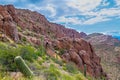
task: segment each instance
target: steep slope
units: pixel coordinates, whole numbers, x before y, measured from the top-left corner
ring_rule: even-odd
[[[95,50],[96,54],[100,57],[101,57],[101,59],[102,63],[101,61],[104,70],[107,72],[109,78],[111,78],[113,80],[117,80],[117,79],[119,80],[120,78],[120,65],[119,61],[120,57],[119,58],[120,54],[120,41],[118,39],[114,38],[113,37],[109,35],[105,35],[100,33],[95,33],[91,34],[86,37],[83,37],[92,44]]]
[[[15,20],[16,16],[15,13],[15,9],[13,9],[13,6],[8,6],[10,7],[5,6],[4,9],[2,5],[0,5],[0,33],[3,34],[7,35],[8,36],[15,41],[18,41],[19,37],[18,39],[16,24],[15,25],[16,18]]]
[[[73,38],[73,37],[77,38],[81,38],[80,37],[79,33],[74,30],[66,28],[64,26],[57,24],[48,22],[46,18],[42,15],[36,12],[32,12],[28,10],[24,10],[18,9],[16,11],[18,16],[19,22],[18,20],[18,24],[22,29],[26,30],[27,29],[30,31],[34,32],[38,34],[41,34],[45,36],[50,36],[50,38],[56,38],[65,37],[69,37]]]
[[[17,43],[24,44],[30,44],[36,46],[42,45],[43,44],[46,50],[46,53],[50,56],[54,57],[54,58],[58,55],[60,55],[61,58],[67,62],[72,62],[76,64],[78,68],[82,71],[84,70],[84,65],[86,65],[87,69],[87,75],[89,75],[97,78],[100,77],[106,77],[106,75],[103,70],[100,63],[100,59],[95,53],[93,49],[91,44],[81,38],[80,34],[74,30],[66,28],[63,26],[58,24],[52,23],[46,20],[46,18],[42,15],[36,12],[33,12],[29,10],[17,9],[15,9],[12,5],[9,5],[5,6],[0,6],[0,27],[1,33],[5,35]],[[4,39],[4,36],[3,37]]]
[[[86,38],[87,41],[91,42],[91,43],[96,45],[96,44],[100,45],[98,44],[104,44],[114,46],[115,45],[116,47],[118,43],[119,46],[120,42],[118,39],[116,39],[109,35],[105,35],[100,33],[92,33],[94,34],[89,34]]]

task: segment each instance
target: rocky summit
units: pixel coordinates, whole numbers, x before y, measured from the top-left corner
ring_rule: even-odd
[[[49,56],[56,57],[57,53],[65,62],[71,62],[75,63],[78,68],[82,71],[85,69],[84,65],[86,65],[87,70],[87,74],[94,77],[99,77],[103,76],[106,77],[106,75],[104,72],[100,63],[101,61],[100,57],[97,56],[91,44],[83,39],[82,40],[82,35],[78,32],[72,29],[65,28],[64,26],[54,23],[49,22],[44,16],[37,12],[33,12],[29,10],[23,9],[17,9],[12,5],[4,5],[6,6],[0,5],[0,34],[2,35],[1,38],[2,41],[12,41],[16,43],[25,44],[29,43],[35,46],[41,45],[43,43],[47,53]],[[43,39],[41,42],[41,38]]]

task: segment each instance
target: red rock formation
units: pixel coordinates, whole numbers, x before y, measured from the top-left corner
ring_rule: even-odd
[[[11,38],[15,41],[18,41],[20,39],[18,37],[16,25],[14,21],[15,19],[16,21],[17,17],[15,17],[15,8],[11,5],[7,5],[9,6],[0,6],[0,32],[4,34],[5,34]]]
[[[80,36],[83,38],[87,37],[87,34],[83,32],[80,32]]]
[[[18,21],[19,26],[23,29],[27,29],[26,28],[34,32],[38,32],[36,33],[41,34],[47,36],[47,34],[50,38],[54,38],[67,37],[74,38],[72,37],[76,38],[80,38],[80,36],[79,32],[74,31],[76,30],[66,28],[63,26],[62,25],[48,22],[46,18],[42,15],[36,12],[32,12],[28,10],[24,10],[18,9],[16,11],[19,19],[19,23]]]
[[[100,58],[95,54],[93,49],[90,43],[89,43],[82,39],[74,38],[73,39],[67,38],[61,38],[56,41],[52,43],[55,43],[53,44],[54,48],[56,48],[58,51],[64,49],[65,49],[65,50],[62,56],[61,56],[64,60],[68,62],[70,61],[74,62],[82,71],[84,68],[84,64],[88,65],[87,66],[87,73],[90,75],[95,77],[106,76],[106,74],[104,73],[102,68],[100,64]]]

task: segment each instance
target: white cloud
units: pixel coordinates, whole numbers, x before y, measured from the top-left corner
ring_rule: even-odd
[[[35,4],[30,4],[26,7],[33,11],[46,11],[50,12],[49,17],[54,17],[56,15],[56,11],[54,7],[54,5],[50,4],[47,5],[43,7],[44,6],[33,5]]]
[[[75,12],[76,15],[80,15],[79,14],[87,18],[85,19],[84,20],[79,17],[79,19],[77,20],[81,21],[81,25],[85,25],[89,24],[88,25],[97,23],[99,22],[108,21],[112,19],[114,18],[112,17],[115,17],[120,18],[120,8],[118,7],[113,8],[115,7],[112,8],[102,8],[98,10],[97,11],[96,9],[100,7],[98,6],[109,6],[110,2],[107,0],[73,0],[75,1],[71,0],[67,3],[67,6],[71,8],[72,10],[72,8],[77,10],[79,11]],[[120,4],[120,0],[116,0],[117,4]],[[96,11],[94,11],[94,10],[96,10]]]
[[[66,11],[68,12],[62,15],[63,16],[65,17],[58,16],[58,19],[56,19],[53,21],[57,20],[55,21],[59,23],[65,23],[63,22],[67,23],[70,23],[74,25],[74,24],[83,25],[91,25],[99,22],[108,21],[113,19],[113,17],[116,18],[114,17],[120,18],[120,9],[118,7],[106,8],[99,8],[99,6],[106,7],[104,6],[109,6],[111,3],[107,0],[69,0],[68,2],[67,0],[66,6],[65,4],[66,9],[70,9]],[[67,18],[64,16],[74,16],[76,17],[71,17]],[[79,17],[76,15],[80,15],[84,17],[84,18]],[[119,2],[120,4],[120,0],[116,0],[118,4]]]
[[[87,19],[86,19],[75,17],[71,17],[67,18],[63,17],[63,16],[58,18],[56,21],[56,22],[60,23],[58,22],[63,22],[75,24],[84,25],[89,25],[94,24],[99,22],[108,21],[112,19],[111,17],[116,17],[120,18],[117,16],[120,16],[119,12],[120,14],[120,10],[117,8],[111,8],[109,9],[101,9],[100,11],[94,12],[93,11],[85,12],[81,13],[82,16],[85,16],[89,18]]]
[[[83,16],[88,16],[88,17],[92,17],[92,18],[87,19],[83,23],[83,26],[84,24],[94,24],[100,22],[111,20],[113,16],[114,18],[117,17],[117,18],[120,18],[120,14],[119,14],[120,13],[120,9],[119,8],[102,9],[98,11],[97,12],[89,11],[89,12],[82,13]],[[93,16],[93,17],[92,16]]]
[[[120,0],[115,0],[118,7],[119,5],[120,7]]]
[[[83,22],[83,24],[88,24],[86,25],[90,24],[88,25],[93,24],[94,24],[99,22],[111,20],[109,18],[105,18],[101,16],[96,16],[96,17],[89,19]]]
[[[73,25],[81,24],[82,21],[76,17],[72,17],[71,19],[71,17],[67,18],[63,16],[61,17],[60,17],[56,20],[54,22],[62,23],[62,22],[66,23],[67,26],[68,23],[75,24]]]
[[[26,9],[27,8],[34,11],[38,11],[42,9],[43,8],[36,6],[38,5],[31,4],[27,5]]]
[[[89,11],[95,9],[99,4],[100,6],[100,4],[102,0],[70,0],[69,2],[68,0],[67,6],[72,7],[70,8],[74,8],[82,12],[84,12]]]
[[[107,0],[103,0],[102,5],[103,6],[108,6],[110,4]]]
[[[45,9],[51,12],[51,17],[54,17],[56,15],[56,11],[54,7],[54,6],[49,4],[49,6],[48,4],[46,8],[45,6]]]
[[[120,31],[118,30],[119,31],[116,30],[112,30],[114,31],[110,31],[102,32],[107,35],[120,36]]]
[[[102,10],[98,12],[97,11],[98,15],[108,16],[112,17],[113,16],[120,16],[119,12],[120,14],[120,9],[118,8],[111,8],[109,9],[102,9]]]
[[[60,16],[56,21],[57,22],[63,22],[72,23],[74,26],[74,24],[87,25],[87,24],[89,25],[94,24],[100,22],[107,21],[112,19],[112,17],[116,17],[120,16],[120,9],[118,8],[103,8],[103,9],[101,8],[100,10],[94,11],[95,10],[99,7],[98,6],[102,5],[103,6],[107,6],[111,3],[109,1],[105,0],[70,0],[67,2],[65,7],[67,7],[70,9],[66,11],[69,12],[61,16],[64,16],[71,15],[69,16],[81,15],[87,18],[85,19],[84,19],[80,17],[75,17],[77,18],[73,17],[69,18],[62,17]],[[77,10],[74,12],[73,11],[72,13],[73,9]]]
[[[96,12],[91,11],[82,13],[82,15],[87,16],[103,16],[107,17],[120,16],[119,12],[120,14],[120,9],[118,8],[110,8],[108,9],[102,9]]]
[[[70,23],[74,25],[74,24],[83,25],[89,25],[94,24],[99,22],[108,21],[112,19],[112,17],[116,17],[119,18],[120,16],[119,12],[120,14],[120,9],[116,8],[112,8],[108,9],[102,9],[96,12],[92,11],[85,12],[81,13],[81,15],[86,17],[87,18],[89,19],[85,19],[75,16],[77,17],[73,17],[65,18],[64,16],[60,17],[55,21],[53,22],[55,22],[62,23],[60,22]]]

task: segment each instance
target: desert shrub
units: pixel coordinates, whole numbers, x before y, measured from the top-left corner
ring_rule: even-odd
[[[79,73],[80,74],[77,74],[73,77],[75,77],[75,80],[86,80],[86,79],[83,74]]]
[[[66,50],[64,49],[60,49],[59,51],[59,55],[63,55],[64,54]]]
[[[23,37],[22,40],[24,42],[28,41],[27,40],[26,37]]]
[[[36,51],[37,50],[33,47],[29,45],[21,47],[20,52],[20,54],[22,58],[31,62],[34,60],[32,59],[37,59],[38,57]]]
[[[50,69],[43,71],[45,72],[45,76],[47,80],[59,80],[59,79],[61,75],[59,71],[57,69],[52,63],[49,68]]]
[[[90,80],[96,80],[96,79],[88,75],[87,74],[87,79]]]
[[[7,45],[3,43],[0,43],[0,62],[2,66],[3,64],[4,69],[7,70],[12,70],[12,71],[16,70],[16,66],[14,62],[14,60],[15,56],[19,55],[19,48]]]
[[[105,80],[107,79],[103,76],[101,76],[100,80]]]
[[[14,80],[7,74],[5,72],[3,76],[3,72],[1,73],[0,71],[0,80]]]
[[[56,59],[58,58],[51,58],[53,61],[61,66],[63,65],[63,61],[61,60]]]
[[[70,63],[66,63],[66,66],[65,64],[64,69],[71,73],[77,73],[79,71],[75,64],[72,62],[68,62]]]
[[[75,78],[70,75],[66,74],[63,74],[62,76],[62,80],[75,80]],[[61,79],[60,78],[60,80],[61,80]]]
[[[46,50],[44,46],[44,38],[42,36],[40,40],[41,40],[41,44],[42,45],[38,46],[38,50],[37,55],[43,57],[45,57]]]
[[[32,61],[34,60],[32,59],[37,59],[37,57],[38,57],[36,53],[36,49],[34,47],[30,46],[26,45],[28,46],[20,46],[16,45],[18,46],[13,45],[15,46],[4,43],[0,43],[0,65],[4,66],[3,67],[2,70],[4,67],[4,70],[16,71],[16,64],[14,63],[14,59],[16,56],[20,56],[24,58],[22,59],[24,59],[31,62]]]

